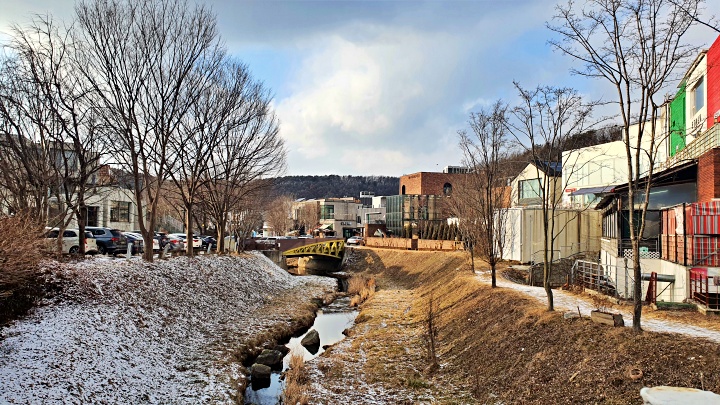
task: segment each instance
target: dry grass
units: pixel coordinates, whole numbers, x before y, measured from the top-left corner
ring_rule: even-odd
[[[375,293],[376,287],[376,282],[374,277],[365,275],[355,274],[348,280],[348,293],[352,296],[350,305],[355,307],[361,304],[371,297]]]
[[[303,355],[299,353],[293,353],[290,360],[290,366],[285,375],[285,387],[282,396],[283,403],[288,404],[295,404],[306,405],[309,401],[309,397],[307,393],[307,386],[309,383],[309,377],[308,370],[303,358]]]
[[[365,304],[345,350],[333,352],[331,361],[342,364],[343,374],[336,376],[325,373],[322,383],[326,393],[313,392],[312,396],[317,403],[331,403],[347,396],[349,403],[362,403],[364,397],[361,388],[367,385],[377,392],[393,392],[394,403],[417,403],[430,396],[435,403],[495,403],[558,404],[592,403],[627,404],[641,402],[639,391],[642,386],[672,385],[720,391],[720,345],[677,335],[646,332],[638,336],[628,328],[614,328],[592,323],[587,318],[565,320],[560,313],[545,311],[544,305],[519,292],[500,288],[492,289],[465,270],[465,257],[452,253],[408,252],[364,248],[353,271],[377,278],[378,290],[373,299]],[[429,366],[424,347],[430,294],[437,303],[437,356],[443,366],[436,374],[420,377],[417,372]],[[644,376],[637,380],[630,379],[627,369],[632,366],[641,370]],[[648,316],[672,316],[656,311]],[[355,381],[361,374],[363,385]]]

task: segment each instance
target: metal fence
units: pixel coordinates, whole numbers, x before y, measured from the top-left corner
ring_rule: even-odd
[[[576,260],[573,265],[571,273],[571,281],[573,284],[597,291],[607,295],[623,299],[632,299],[634,290],[633,267],[627,265],[619,266],[609,265],[605,265],[595,262],[583,260]]]

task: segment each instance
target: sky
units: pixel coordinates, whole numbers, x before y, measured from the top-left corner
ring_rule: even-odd
[[[610,100],[613,95],[612,89],[600,81],[572,75],[573,60],[551,49],[547,42],[553,37],[545,25],[553,19],[555,5],[562,0],[350,1],[255,1],[205,0],[217,14],[219,32],[230,54],[246,63],[256,79],[262,81],[274,94],[273,104],[280,121],[280,132],[288,149],[287,175],[378,175],[399,176],[420,171],[441,171],[445,166],[462,165],[462,156],[458,144],[458,132],[467,128],[468,115],[501,99],[511,104],[517,101],[513,80],[530,89],[542,85],[573,87],[591,100]],[[73,12],[74,0],[0,0],[0,32],[7,32],[10,24],[26,22],[34,12],[69,20]],[[716,35],[707,30],[692,33],[694,40],[709,45]]]

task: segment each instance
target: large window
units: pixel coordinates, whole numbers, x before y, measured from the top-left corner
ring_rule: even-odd
[[[705,100],[704,85],[704,79],[702,76],[698,81],[696,85],[693,90],[694,108],[694,114],[704,107]]]
[[[322,205],[321,208],[321,214],[320,212],[321,218],[319,219],[323,220],[334,219],[334,205]]]
[[[540,191],[540,179],[520,180],[518,194],[520,199],[538,198],[541,196]]]
[[[110,220],[113,222],[130,222],[130,216],[131,202],[116,201],[112,201],[110,211]]]

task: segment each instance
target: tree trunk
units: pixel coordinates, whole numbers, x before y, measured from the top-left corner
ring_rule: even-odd
[[[544,265],[543,283],[547,296],[547,305],[548,303],[547,310],[550,311],[554,311],[554,300],[552,290],[550,284],[551,263],[548,262],[547,257],[547,250],[546,253],[546,259]]]
[[[184,220],[186,225],[186,255],[192,257],[194,254],[193,237],[192,210],[193,204],[189,202],[185,204],[185,216]]]
[[[78,194],[78,204],[77,217],[79,236],[79,253],[84,256],[87,252],[86,251],[86,243],[85,230],[87,218],[87,208],[85,204],[84,197],[84,193],[80,192]]]
[[[634,290],[633,327],[634,332],[642,332],[641,324],[642,306],[642,287],[639,248],[639,240],[632,240],[633,262],[634,286]]]
[[[496,280],[496,265],[495,261],[492,261],[491,264],[491,286],[492,288],[496,288],[497,287]]]

